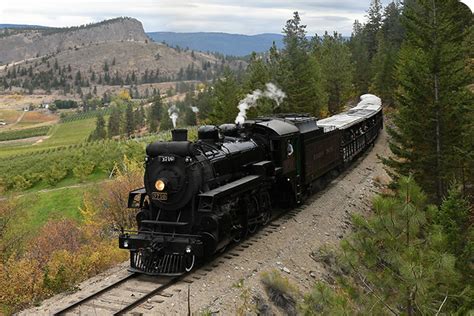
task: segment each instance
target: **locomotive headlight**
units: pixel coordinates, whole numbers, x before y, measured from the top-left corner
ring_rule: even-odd
[[[129,245],[128,240],[126,240],[123,242],[123,246],[124,248],[128,248]]]
[[[187,247],[186,245],[185,252],[188,254],[192,252],[191,246],[189,244]]]
[[[165,183],[162,179],[158,179],[160,180],[157,180],[155,184],[155,188],[159,191],[163,191],[165,188]]]

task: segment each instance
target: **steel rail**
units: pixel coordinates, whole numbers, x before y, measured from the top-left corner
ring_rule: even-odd
[[[73,309],[78,306],[83,304],[97,296],[102,294],[129,280],[138,276],[140,274],[136,273],[132,273],[105,287],[98,291],[93,293],[66,307],[58,311],[54,312],[53,316],[54,315],[62,315]]]

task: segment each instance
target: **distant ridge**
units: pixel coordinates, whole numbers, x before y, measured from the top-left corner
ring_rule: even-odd
[[[171,32],[149,32],[146,34],[156,42],[165,42],[171,46],[178,46],[184,48],[188,47],[191,49],[206,52],[217,52],[225,55],[242,56],[248,55],[253,52],[266,52],[272,45],[274,41],[278,48],[283,47],[283,35],[270,33],[254,35],[249,35],[209,32],[183,33]]]
[[[8,28],[11,29],[45,29],[50,27],[36,25],[18,24],[0,24],[0,29]]]

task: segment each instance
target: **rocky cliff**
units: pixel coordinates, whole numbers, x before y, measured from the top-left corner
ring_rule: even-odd
[[[97,23],[78,27],[64,28],[53,28],[30,30],[26,30],[7,36],[0,37],[0,64],[4,64],[31,58],[56,53],[67,50],[72,50],[95,43],[114,42],[146,42],[148,38],[143,29],[141,22],[132,18],[117,18]]]

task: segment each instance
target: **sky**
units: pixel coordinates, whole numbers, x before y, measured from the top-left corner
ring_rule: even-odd
[[[365,14],[371,0],[227,0],[0,0],[0,24],[29,24],[59,27],[80,25],[99,21],[120,16],[134,17],[141,21],[146,32],[159,31],[190,32],[221,32],[253,35],[263,33],[280,33],[286,21],[291,18],[294,11],[299,11],[303,24],[307,25],[308,34],[312,35],[316,33],[321,34],[325,31],[337,31],[345,35],[350,35],[354,20],[365,21]],[[465,0],[468,5],[473,8],[474,0]],[[386,5],[391,0],[381,0]]]

